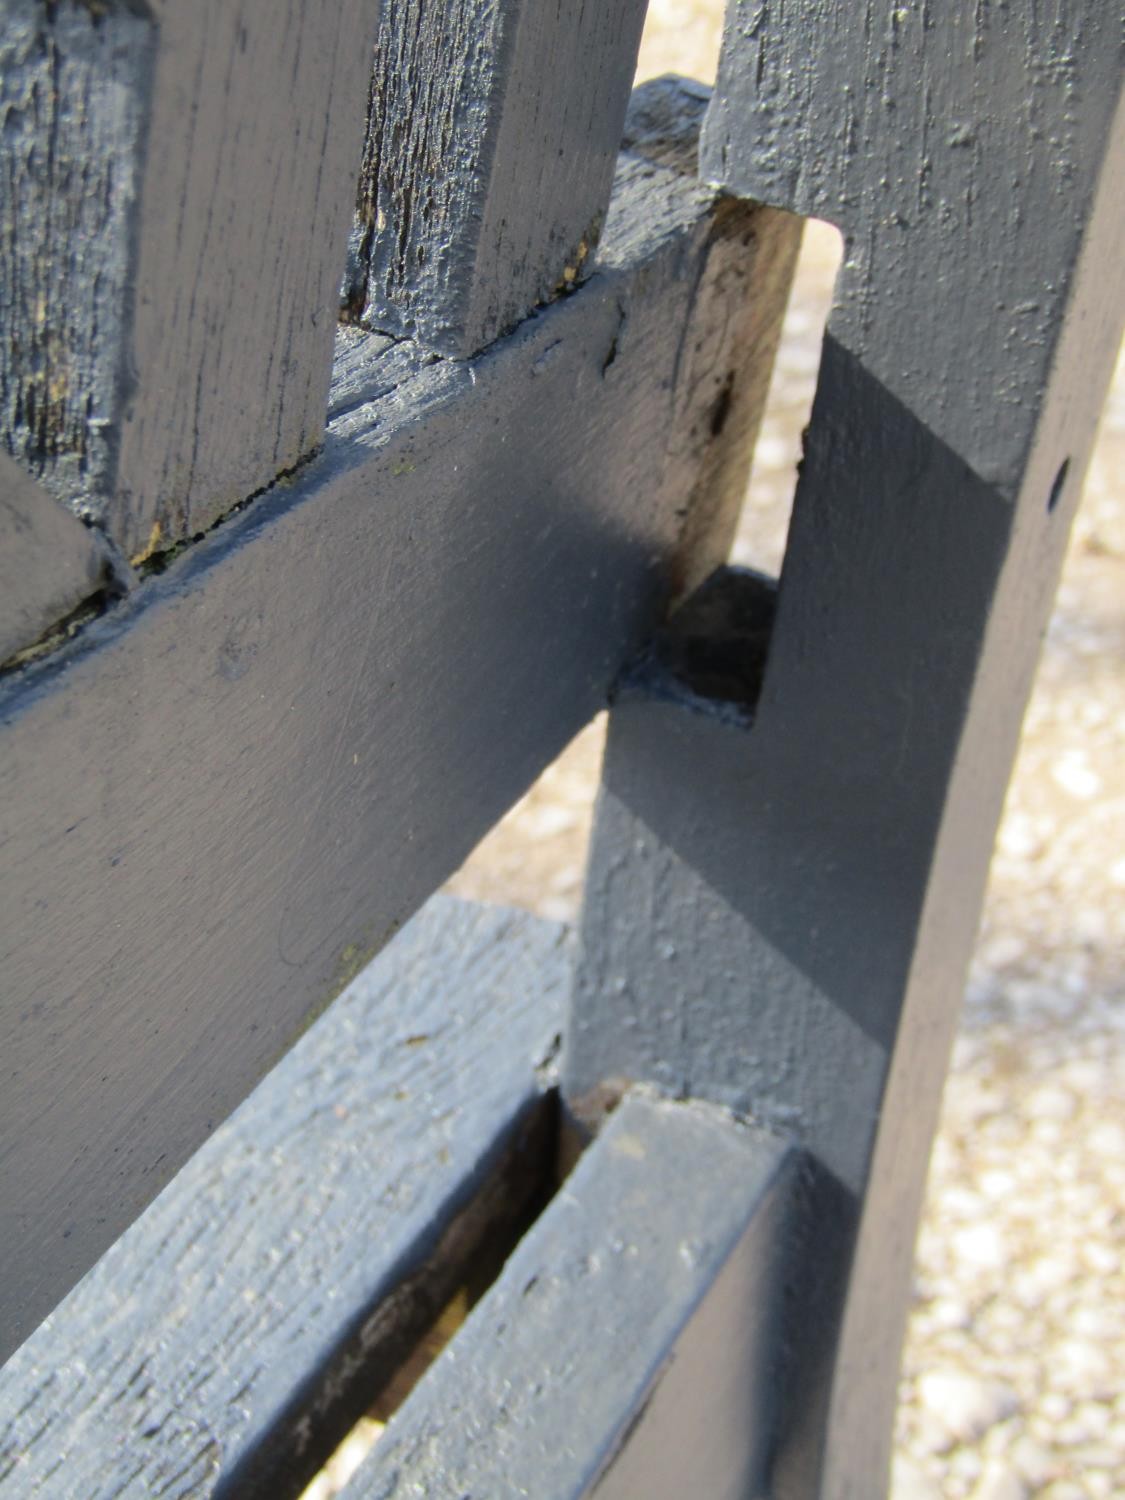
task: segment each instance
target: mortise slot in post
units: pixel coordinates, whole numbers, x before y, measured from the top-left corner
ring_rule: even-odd
[[[632,692],[719,708],[747,725],[752,720],[762,685],[776,604],[777,588],[775,581],[749,569],[726,567],[719,569],[684,602],[631,667],[627,668],[615,692],[615,699]]]

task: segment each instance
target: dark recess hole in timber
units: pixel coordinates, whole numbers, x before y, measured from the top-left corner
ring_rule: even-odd
[[[1066,457],[1063,461],[1058,470],[1051,487],[1047,503],[1047,513],[1052,514],[1056,508],[1064,490],[1068,474],[1070,458]]]
[[[751,721],[761,689],[776,608],[777,582],[751,569],[728,566],[718,569],[679,607],[621,682],[622,691],[632,684],[659,695],[688,701],[697,700],[729,710],[742,722]]]
[[[710,420],[710,432],[712,437],[720,436],[724,428],[732,406],[734,379],[732,374],[726,380],[712,408]]]

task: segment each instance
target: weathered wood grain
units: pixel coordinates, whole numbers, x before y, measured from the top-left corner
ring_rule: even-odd
[[[580,1105],[612,1071],[718,1100],[790,1127],[832,1175],[834,1253],[794,1278],[792,1345],[800,1347],[805,1290],[821,1288],[819,1373],[786,1411],[769,1480],[771,1495],[857,1497],[883,1493],[916,1220],[945,1068],[996,825],[1041,637],[1125,311],[1125,117],[1120,16],[1095,1],[1066,7],[910,6],[802,0],[786,7],[730,6],[718,82],[703,136],[702,171],[731,191],[834,220],[847,239],[762,677],[750,727],[737,696],[724,707],[651,681],[616,710],[595,840],[570,1084]]]
[[[0,1483],[6,1496],[77,1500],[114,1496],[295,1495],[394,1371],[404,1340],[427,1326],[464,1278],[468,1259],[497,1224],[513,1220],[551,1175],[549,1151],[534,1157],[527,1130],[541,1096],[541,1065],[555,1047],[570,970],[570,944],[562,928],[522,914],[435,897],[349,989],[8,1363],[0,1390]]]
[[[412,337],[443,354],[465,356],[478,350],[585,275],[602,231],[646,8],[645,0],[617,0],[612,4],[559,4],[557,0],[385,0],[378,42],[345,303],[369,327]]]
[[[154,31],[150,14],[129,5],[107,5],[99,16],[92,5],[71,4],[49,7],[40,0],[4,0],[0,7],[0,327],[0,447],[74,509],[100,519],[114,487],[122,401],[128,379],[130,333],[126,303],[133,258],[133,233],[141,173],[148,72],[153,65]]]
[[[340,275],[363,132],[363,102],[377,20],[375,0],[172,4],[45,4],[40,0],[4,0],[0,13],[3,208],[0,212],[0,417],[3,445],[63,501],[99,523],[131,559],[195,534],[310,453],[322,437]]]
[[[761,1492],[782,1353],[777,1336],[797,1154],[762,1131],[739,1126],[717,1109],[629,1098],[519,1246],[495,1284],[389,1426],[344,1493],[345,1500],[405,1500],[406,1496],[450,1500],[469,1495],[566,1500],[596,1494],[600,1500],[670,1499],[696,1493],[714,1500],[737,1500]],[[728,1337],[733,1323],[745,1337]]]
[[[56,657],[8,682],[0,699],[0,806],[3,818],[0,1210],[7,1271],[0,1298],[8,1349],[27,1333],[283,1051],[309,1012],[323,1005],[443,879],[603,701],[618,666],[649,629],[690,560],[683,557],[684,506],[712,443],[713,371],[684,391],[685,353],[735,319],[728,300],[754,291],[709,268],[726,264],[714,192],[636,155],[624,157],[596,276],[472,364],[424,361],[375,336],[344,330],[340,380],[323,454],[153,577]]]
[[[30,479],[16,462],[0,451],[0,618],[0,665],[38,642],[53,626],[106,586],[115,571],[98,536]]]

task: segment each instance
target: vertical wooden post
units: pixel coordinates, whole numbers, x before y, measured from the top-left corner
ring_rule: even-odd
[[[0,0],[0,174],[5,185],[0,226],[0,444],[57,496],[101,527],[129,558],[138,559],[197,533],[314,450],[322,434],[348,222],[362,139],[363,101],[377,21],[377,0],[255,0],[235,7],[218,1],[46,5],[40,0]]]
[[[587,270],[604,221],[647,1],[569,4],[553,0],[386,0],[379,36],[358,205],[358,224],[344,297],[352,316],[381,331],[415,338],[440,353],[466,357],[515,325],[537,306],[576,284]]]
[[[590,1109],[615,1076],[641,1077],[760,1116],[801,1139],[836,1185],[831,1218],[808,1228],[816,1263],[795,1279],[793,1347],[801,1349],[800,1315],[813,1285],[833,1281],[778,1438],[773,1495],[877,1496],[885,1487],[899,1354],[925,1167],[994,834],[1041,638],[1124,315],[1125,147],[1117,16],[1093,0],[1064,12],[984,8],[959,0],[938,12],[880,2],[865,18],[832,0],[805,0],[778,13],[730,7],[718,86],[703,138],[702,171],[735,192],[834,220],[846,233],[845,268],[828,334],[760,694],[747,705],[699,690],[698,672],[658,665],[614,709],[583,930],[585,951],[565,1071],[571,1100]],[[815,1249],[828,1229],[851,1250],[835,1261]],[[710,648],[745,650],[720,618]]]

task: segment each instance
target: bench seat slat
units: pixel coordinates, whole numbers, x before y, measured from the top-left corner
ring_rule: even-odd
[[[425,1265],[460,1209],[520,1141],[522,1127],[542,1093],[537,1068],[555,1045],[570,968],[567,930],[529,915],[437,896],[358,979],[6,1365],[0,1392],[0,1484],[6,1497],[94,1500],[120,1496],[278,1495],[297,1491],[376,1392],[394,1322],[384,1303],[388,1292]],[[414,1289],[418,1304],[451,1295],[437,1278]]]
[[[706,1106],[640,1098],[627,1099],[513,1255],[499,1279],[416,1389],[344,1492],[343,1500],[516,1500],[574,1500],[596,1492],[600,1500],[679,1500],[685,1494],[732,1500],[759,1493],[779,1375],[780,1284],[799,1155],[782,1141]]]

